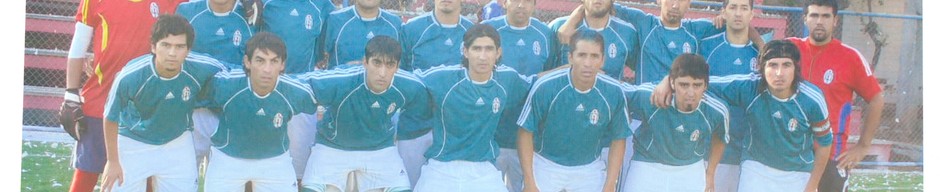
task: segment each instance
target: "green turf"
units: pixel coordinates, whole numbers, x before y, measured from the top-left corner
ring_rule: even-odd
[[[72,176],[74,171],[70,165],[72,144],[59,143],[53,142],[36,142],[24,141],[22,145],[23,151],[21,169],[22,173],[21,180],[21,191],[68,191]]]
[[[72,144],[49,142],[24,141],[23,144],[21,191],[68,191],[72,176],[73,170],[70,166]],[[923,191],[923,174],[920,172],[891,172],[887,173],[881,172],[866,171],[864,172],[856,172],[850,179],[849,191]],[[200,174],[199,191],[203,191],[203,174]]]

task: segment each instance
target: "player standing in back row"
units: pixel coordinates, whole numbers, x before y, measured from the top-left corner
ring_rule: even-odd
[[[803,67],[802,76],[808,81],[818,86],[823,93],[828,104],[828,112],[832,115],[829,119],[831,125],[834,129],[833,134],[834,139],[830,159],[818,190],[827,192],[840,191],[845,191],[850,171],[864,158],[869,151],[872,141],[880,126],[884,100],[881,89],[873,72],[868,63],[858,50],[847,45],[833,37],[838,20],[838,12],[839,6],[836,0],[813,0],[806,2],[804,9],[804,23],[810,30],[810,36],[805,38],[787,38],[798,46],[803,57],[800,63]],[[867,112],[862,124],[862,132],[857,144],[851,148],[847,147],[851,117],[853,93],[861,97],[868,103]]]

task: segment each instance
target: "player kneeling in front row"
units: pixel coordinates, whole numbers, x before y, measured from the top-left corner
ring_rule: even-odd
[[[212,144],[207,171],[205,188],[207,192],[220,191],[234,191],[244,189],[247,182],[251,182],[253,191],[260,192],[296,191],[298,186],[288,150],[287,122],[294,116],[302,113],[313,114],[316,109],[312,91],[308,86],[283,74],[284,68],[284,60],[287,56],[284,42],[272,33],[263,32],[255,35],[248,41],[243,59],[245,70],[217,74],[213,80],[205,98],[210,100],[210,108],[220,112],[218,129],[211,136]]]
[[[729,124],[727,104],[706,92],[708,85],[709,66],[703,57],[693,54],[681,54],[673,63],[667,79],[669,84],[675,91],[672,107],[659,108],[649,102],[655,84],[647,83],[636,86],[624,83],[624,93],[629,103],[629,110],[633,117],[644,121],[634,134],[635,153],[625,178],[620,185],[623,191],[687,191],[691,192],[710,191],[714,188],[714,175],[726,143],[729,138],[727,129]]]
[[[424,155],[430,160],[422,168],[420,178],[415,187],[415,192],[452,191],[458,192],[495,191],[507,191],[500,171],[493,165],[500,150],[495,141],[495,134],[499,121],[510,108],[519,108],[525,98],[528,88],[528,79],[505,65],[497,66],[497,62],[502,53],[499,34],[491,25],[477,24],[470,28],[464,36],[462,49],[464,57],[463,65],[443,65],[424,71],[415,72],[426,84],[434,104],[434,118],[430,119],[433,129],[433,143]]]
[[[162,15],[153,26],[150,42],[151,53],[132,60],[119,72],[109,93],[104,112],[104,135],[108,159],[102,183],[102,191],[145,191],[148,176],[153,177],[155,191],[197,191],[197,172],[192,132],[193,126],[191,116],[202,86],[217,72],[225,68],[217,62],[205,57],[194,57],[188,53],[193,44],[194,33],[192,28],[186,20],[177,15]]]
[[[311,149],[302,182],[303,191],[349,191],[354,188],[363,191],[407,191],[411,189],[409,179],[397,147],[393,145],[396,131],[391,123],[391,119],[397,110],[401,109],[402,116],[413,116],[422,119],[430,119],[428,94],[424,85],[415,75],[399,69],[398,63],[402,54],[401,44],[387,36],[375,36],[366,45],[363,65],[341,69],[317,71],[302,74],[298,77],[305,83],[311,85],[318,103],[326,108],[323,119],[319,122],[316,143]],[[347,178],[351,173],[356,179],[357,186],[347,186]]]

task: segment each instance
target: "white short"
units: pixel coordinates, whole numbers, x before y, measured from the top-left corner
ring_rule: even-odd
[[[208,155],[211,144],[212,146],[211,137],[216,131],[219,124],[219,119],[212,111],[207,108],[196,108],[193,112],[192,117],[194,125],[193,138],[197,163],[201,163]]]
[[[328,185],[338,188],[342,191],[346,191],[347,177],[351,172],[355,175],[357,183],[357,189],[364,191],[384,188],[388,191],[398,191],[411,189],[409,180],[397,148],[394,146],[374,151],[347,151],[331,148],[324,145],[314,145],[311,150],[311,153],[306,166],[306,170],[302,181],[302,185],[305,190],[324,191]]]
[[[755,161],[746,160],[741,163],[741,174],[738,189],[740,191],[755,191],[778,192],[803,191],[808,183],[811,174],[807,172],[789,171],[783,171],[765,165]]]
[[[741,174],[741,165],[723,164],[718,164],[715,175],[715,192],[737,192],[738,185]]]
[[[490,192],[506,192],[507,190],[503,182],[501,174],[491,162],[480,162],[458,161],[443,162],[432,159],[429,159],[427,164],[422,167],[422,176],[415,187],[415,192],[436,192],[440,191],[469,192],[485,191]]]
[[[399,140],[397,143],[398,151],[404,163],[404,165],[407,171],[411,186],[415,186],[420,177],[422,165],[426,164],[427,159],[424,155],[433,142],[432,132],[428,132],[427,134],[410,140]]]
[[[632,161],[631,166],[625,179],[622,191],[677,191],[700,192],[705,190],[705,162],[701,160],[690,165],[678,166],[673,166],[657,163],[652,163],[640,161]]]
[[[606,178],[606,165],[599,159],[586,165],[574,166],[566,166],[555,163],[535,153],[533,160],[533,172],[535,181],[539,191],[548,191],[555,192],[563,190],[569,192],[593,192],[602,191]]]
[[[287,132],[289,139],[289,150],[295,172],[296,178],[301,179],[303,175],[307,160],[309,157],[311,148],[315,142],[317,130],[317,114],[308,114],[302,113],[292,117],[292,118],[288,123],[288,128]]]
[[[524,176],[523,175],[517,149],[500,148],[500,153],[496,160],[496,168],[502,173],[503,179],[508,191],[513,192],[521,192],[522,190]]]
[[[195,162],[195,153],[193,149],[193,137],[191,132],[187,131],[178,137],[163,145],[153,145],[144,143],[124,136],[118,135],[118,153],[121,165],[124,172],[123,183],[119,186],[115,185],[112,191],[145,191],[148,177],[154,177],[154,191],[197,191],[197,166]]]
[[[205,192],[224,192],[244,190],[246,182],[252,182],[252,189],[256,192],[270,192],[293,191],[297,191],[297,182],[295,177],[293,168],[290,163],[291,159],[288,153],[284,153],[278,156],[262,159],[247,159],[232,157],[220,151],[216,148],[212,146],[209,164],[205,176]]]

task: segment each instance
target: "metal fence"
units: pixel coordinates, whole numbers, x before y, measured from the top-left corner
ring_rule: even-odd
[[[858,49],[868,60],[884,91],[886,103],[882,124],[873,148],[873,154],[864,165],[882,169],[922,169],[923,156],[922,53],[922,8],[920,0],[889,1],[877,0],[845,0],[846,4],[840,12],[841,17],[836,36],[849,45]],[[74,22],[73,18],[79,0],[27,0],[26,13],[24,89],[23,127],[58,127],[54,114],[60,105],[65,79],[65,54],[69,47]],[[802,19],[802,9],[798,7],[789,7],[757,5],[755,17],[751,22],[768,40],[794,36],[800,37],[805,36]],[[569,0],[539,0],[535,17],[547,23],[555,18],[567,15],[581,1]],[[427,12],[431,8],[427,0],[385,0],[382,7],[400,14],[407,19]],[[687,14],[688,18],[715,17],[721,6],[720,2],[694,1],[692,9]],[[489,0],[464,0],[462,14],[475,21],[481,8]],[[652,1],[634,0],[618,2],[656,14],[660,11]],[[851,124],[856,135],[865,101],[857,100]]]

